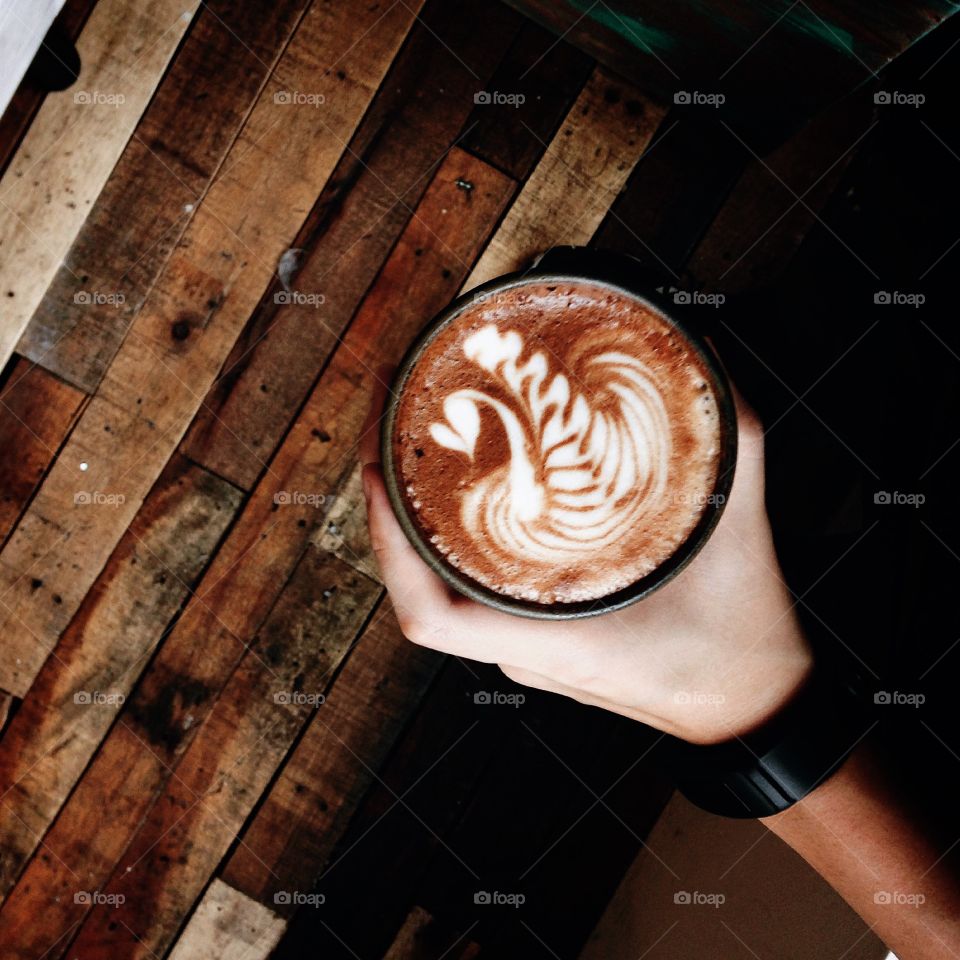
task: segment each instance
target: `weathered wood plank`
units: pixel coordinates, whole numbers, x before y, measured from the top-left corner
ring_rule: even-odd
[[[48,95],[0,183],[0,286],[3,308],[0,317],[0,367],[6,362],[116,162],[191,19],[198,0],[100,0],[90,16],[76,44],[83,64],[76,84],[69,90]]]
[[[26,861],[35,850],[116,717],[169,623],[189,594],[191,585],[201,572],[240,503],[241,492],[203,470],[176,458],[162,475],[55,650],[48,659],[0,742],[0,896],[6,895]]]
[[[94,906],[70,947],[71,953],[92,958],[149,957],[163,954],[289,749],[300,728],[315,709],[362,622],[369,615],[380,588],[337,559],[310,548],[298,566],[264,626],[183,757],[104,890],[127,898],[118,907]]]
[[[490,102],[477,104],[467,122],[461,146],[523,183],[537,163],[559,124],[587,81],[593,65],[591,59],[570,44],[559,42],[551,33],[527,20],[486,87],[476,86],[476,94],[489,94]]]
[[[419,5],[395,5],[383,13],[378,7],[360,9],[323,4],[311,8],[281,59],[283,80],[273,78],[265,88],[226,164],[208,193],[61,454],[0,558],[0,589],[5,591],[7,610],[1,615],[9,653],[0,664],[0,687],[12,693],[24,692],[192,419],[252,309],[269,283],[275,266],[337,162],[345,142],[363,114],[412,21]],[[125,497],[114,511],[78,511],[73,498],[81,479],[86,489]],[[323,107],[288,103],[275,95],[307,90],[324,100]],[[51,605],[47,591],[30,591],[32,577],[40,577],[63,602]],[[329,65],[339,63],[344,79]]]
[[[296,293],[315,298],[313,302],[277,304],[273,295],[266,297],[236,345],[183,444],[188,456],[245,489],[251,488],[297,412],[430,181],[431,173],[455,140],[472,108],[474,91],[499,62],[505,41],[516,31],[520,19],[500,3],[482,0],[452,5],[441,1],[428,3],[388,76],[292,247],[302,250],[300,270],[290,282]],[[276,283],[272,294],[284,293]]]
[[[15,358],[9,377],[0,394],[0,449],[5,453],[0,459],[0,544],[6,539],[55,456],[80,412],[86,399],[83,394],[22,358]]]
[[[321,700],[325,687],[377,598],[378,587],[335,558],[311,550],[303,557],[254,643],[241,650],[240,662],[213,706],[205,711],[212,689],[196,671],[165,687],[167,696],[181,698],[183,708],[156,696],[156,668],[127,703],[91,770],[81,780],[44,844],[58,856],[33,858],[0,913],[0,934],[27,956],[50,949],[52,958],[67,948],[66,942],[52,946],[73,923],[84,920],[70,953],[91,957],[145,956],[164,951],[300,729]],[[75,887],[77,879],[127,898],[123,906],[78,904],[66,896],[46,913],[44,924],[31,927],[27,919],[51,890]],[[105,801],[122,814],[94,839],[80,828]],[[159,653],[166,671],[172,667],[176,651],[167,643]],[[117,774],[127,769],[136,774],[116,784]],[[138,936],[134,943],[118,917]]]
[[[514,204],[464,286],[466,291],[496,276],[516,270],[537,253],[555,244],[587,244],[631,173],[662,118],[663,111],[599,69],[592,76]],[[627,104],[643,104],[640,109]]]
[[[306,5],[306,0],[288,0],[275,4],[239,4],[219,0],[202,6],[188,38],[172,64],[50,284],[19,343],[17,350],[88,392],[94,391],[161,269],[176,246],[239,131],[267,76],[286,44]]]
[[[385,601],[363,634],[330,691],[322,711],[315,716],[253,820],[246,827],[221,874],[223,880],[249,896],[287,915],[294,909],[273,907],[278,892],[308,891],[389,752],[401,734],[444,659],[428,649],[413,647],[399,631],[389,601]]]
[[[251,900],[216,878],[210,886],[170,954],[170,960],[265,960],[279,940],[284,928],[283,921],[262,905]]]

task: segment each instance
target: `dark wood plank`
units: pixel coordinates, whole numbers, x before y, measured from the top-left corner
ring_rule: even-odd
[[[283,0],[274,4],[238,4],[217,0],[202,7],[185,43],[167,73],[20,340],[18,351],[89,393],[95,390],[135,316],[183,233],[235,139],[269,71],[284,48],[308,0]],[[93,294],[114,299],[99,303]]]
[[[7,538],[53,460],[83,407],[85,395],[23,358],[15,358],[8,379],[0,394],[0,449],[6,453],[0,460],[0,544]]]
[[[0,894],[5,897],[29,857],[34,853],[61,807],[113,723],[170,622],[190,593],[190,587],[205,567],[239,505],[241,492],[179,457],[164,471],[57,647],[47,661],[0,741]]]
[[[274,295],[284,289],[277,283],[246,326],[184,442],[187,455],[246,490],[252,487],[301,405],[430,181],[432,173],[460,132],[473,104],[473,94],[496,67],[505,44],[518,28],[518,17],[495,0],[474,0],[457,6],[438,0],[427,5],[374,101],[292,247],[302,250],[301,267],[291,283],[297,293],[322,298],[322,304],[276,304]]]
[[[294,909],[274,902],[278,892],[309,891],[390,751],[394,747],[444,660],[438,653],[413,646],[400,634],[390,603],[386,600],[362,635],[329,693],[323,709],[311,722],[252,821],[246,826],[220,875],[223,881],[281,914],[289,914]]]
[[[567,111],[589,77],[593,64],[590,58],[568,43],[560,42],[550,33],[534,23],[526,21],[487,86],[476,90],[477,95],[489,94],[490,103],[477,103],[467,122],[461,146],[522,182],[531,172]],[[494,95],[506,98],[494,103]]]

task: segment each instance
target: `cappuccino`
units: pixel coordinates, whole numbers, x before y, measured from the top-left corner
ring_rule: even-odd
[[[536,277],[469,302],[421,350],[401,389],[390,439],[396,481],[410,521],[441,562],[496,594],[544,605],[579,603],[603,598],[641,580],[670,558],[692,533],[714,497],[721,452],[720,412],[711,374],[702,356],[668,318],[644,301],[603,283],[583,280],[560,282]]]

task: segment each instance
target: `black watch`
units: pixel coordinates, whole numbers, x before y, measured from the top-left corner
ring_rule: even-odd
[[[796,696],[764,726],[740,738],[714,745],[695,745],[667,735],[657,748],[661,762],[687,800],[710,812],[733,818],[762,818],[784,811],[829,778],[843,763],[874,725],[859,693],[859,678],[841,678],[815,672]]]

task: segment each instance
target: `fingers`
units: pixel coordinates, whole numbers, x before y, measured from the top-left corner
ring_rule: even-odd
[[[381,459],[380,450],[380,426],[383,416],[390,385],[392,381],[395,368],[387,366],[380,366],[374,376],[372,397],[367,417],[363,426],[359,443],[359,454],[361,464],[379,463]]]
[[[442,636],[451,606],[449,593],[445,585],[428,567],[410,544],[392,511],[379,464],[368,462],[363,468],[362,478],[372,547],[377,559],[383,581],[388,590],[402,631],[412,641],[442,649]]]

